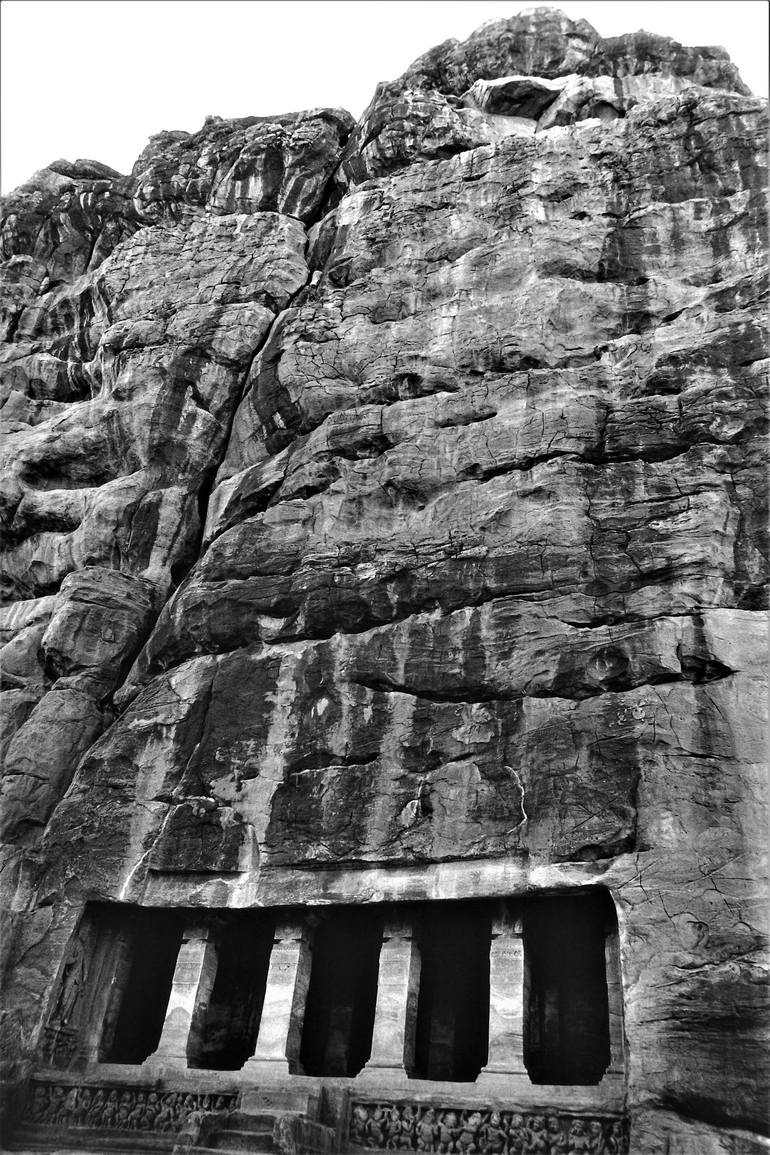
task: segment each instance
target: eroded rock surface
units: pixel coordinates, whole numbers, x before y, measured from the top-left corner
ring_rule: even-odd
[[[14,933],[7,948],[16,979],[5,1031],[8,1070],[28,1056],[41,1022],[40,999],[86,899],[216,906],[376,897],[445,897],[442,869],[465,860],[482,889],[501,863],[520,890],[592,884],[608,887],[619,910],[633,1151],[728,1150],[762,1129],[763,798],[766,568],[765,114],[720,48],[689,49],[646,33],[602,41],[589,25],[541,8],[440,46],[378,91],[358,125],[335,109],[233,122],[210,119],[199,133],[155,136],[128,178],[90,162],[57,162],[9,197],[4,210],[3,495],[6,604],[0,614],[7,725],[3,809]]]
[[[109,699],[144,640],[166,596],[196,558],[207,491],[223,452],[246,370],[273,322],[307,280],[305,227],[288,209],[309,216],[323,207],[329,178],[350,122],[345,113],[307,113],[272,121],[212,122],[196,135],[170,134],[144,152],[133,178],[120,177],[88,162],[53,166],[8,199],[6,277],[24,290],[8,294],[8,340],[2,353],[5,441],[1,464],[5,550],[3,575],[7,596],[4,684],[13,695],[11,721],[24,719],[10,746],[3,788],[3,827],[16,833],[43,825],[70,781],[77,760],[113,716]],[[39,742],[42,731],[83,714],[82,737],[47,748]],[[30,693],[41,699],[24,718]],[[100,668],[84,680],[84,663]],[[216,196],[206,200],[215,179]]]

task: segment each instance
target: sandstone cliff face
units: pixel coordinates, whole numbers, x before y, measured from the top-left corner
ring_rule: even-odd
[[[593,884],[610,888],[620,917],[633,1151],[757,1151],[763,1122],[761,992],[764,709],[763,596],[767,557],[764,462],[765,115],[720,49],[687,49],[646,33],[603,42],[590,26],[543,8],[435,49],[378,92],[358,124],[339,110],[207,123],[199,133],[155,136],[127,178],[91,161],[55,162],[5,200],[2,223],[5,606],[0,610],[6,734],[2,801],[13,986],[5,1033],[9,1071],[31,1052],[70,929],[88,898],[191,906],[489,894]]]

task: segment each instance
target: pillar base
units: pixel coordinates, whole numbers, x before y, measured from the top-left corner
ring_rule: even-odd
[[[626,1078],[626,1071],[624,1066],[612,1066],[607,1069],[603,1076],[599,1086],[603,1088],[625,1088]]]
[[[481,1070],[474,1085],[477,1088],[496,1094],[503,1094],[515,1098],[523,1089],[529,1091],[533,1087],[526,1069],[509,1069],[487,1066]]]
[[[251,1058],[246,1061],[241,1069],[241,1073],[257,1081],[262,1080],[269,1082],[277,1082],[294,1074],[301,1074],[290,1070],[289,1062],[285,1058],[277,1059],[261,1059]]]
[[[370,1085],[374,1083],[380,1084],[385,1083],[389,1086],[402,1086],[410,1082],[410,1077],[404,1067],[367,1063],[358,1074],[355,1081],[357,1085]]]
[[[258,1114],[268,1112],[287,1112],[304,1114],[309,1120],[319,1120],[321,1092],[317,1087],[308,1087],[301,1082],[287,1085],[285,1080],[279,1084],[265,1083],[252,1087],[244,1087],[241,1093],[241,1108],[245,1113]]]
[[[188,1071],[188,1061],[186,1056],[152,1054],[140,1066],[139,1070],[153,1081],[163,1077],[170,1072]]]

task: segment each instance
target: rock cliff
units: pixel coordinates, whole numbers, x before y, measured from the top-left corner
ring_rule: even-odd
[[[2,629],[4,887],[7,895],[5,1073],[14,1077],[29,1064],[66,942],[87,899],[209,906],[513,892],[592,884],[610,889],[620,918],[633,1152],[763,1151],[763,909],[766,526],[765,492],[766,114],[720,48],[687,48],[644,32],[605,41],[586,23],[540,8],[439,46],[377,92],[358,124],[340,109],[233,120],[210,118],[199,132],[156,135],[126,177],[94,161],[54,162],[2,202],[2,510],[5,546]]]

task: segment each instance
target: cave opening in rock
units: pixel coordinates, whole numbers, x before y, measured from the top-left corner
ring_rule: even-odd
[[[488,1059],[489,957],[491,933],[489,904],[452,903],[425,909],[419,936],[421,959],[420,983],[415,1036],[415,1077],[440,1081],[474,1082]]]
[[[532,1083],[552,1085],[594,1085],[599,1083],[610,1063],[609,1009],[605,949],[606,934],[611,933],[615,916],[610,897],[605,891],[579,895],[575,894],[532,898],[527,902],[524,913],[525,988],[524,993],[524,1061]]]
[[[188,1067],[220,1070],[239,1070],[255,1048],[264,1001],[265,989],[273,939],[274,919],[265,912],[256,917],[251,913],[229,912],[229,918],[219,930],[217,937],[217,970],[210,999],[203,1013],[200,1029],[194,1034],[194,1043],[188,1050]]]
[[[140,910],[132,913],[127,920],[125,932],[126,947],[123,964],[116,975],[112,1005],[106,1017],[100,1050],[100,1061],[115,1063],[140,1064],[155,1051],[159,1043],[171,990],[177,958],[182,940],[183,924],[178,912],[166,910]]]
[[[300,1050],[300,1063],[306,1075],[354,1076],[362,1069],[371,1052],[383,923],[381,913],[370,908],[351,908],[323,918],[316,928],[313,942],[312,965]]]

